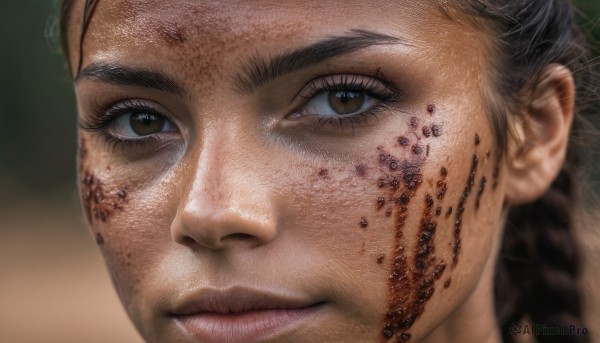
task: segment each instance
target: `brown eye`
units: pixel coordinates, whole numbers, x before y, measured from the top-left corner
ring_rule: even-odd
[[[136,134],[140,136],[145,136],[161,132],[165,125],[165,118],[161,116],[149,113],[138,113],[130,115],[130,124],[132,131]]]
[[[349,91],[331,91],[329,93],[328,100],[329,104],[334,111],[338,114],[349,114],[357,112],[362,108],[366,100],[364,93]]]

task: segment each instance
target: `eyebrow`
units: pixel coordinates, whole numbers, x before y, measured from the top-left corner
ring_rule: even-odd
[[[334,36],[320,41],[313,44],[271,57],[268,61],[259,56],[252,59],[242,67],[242,72],[236,76],[236,88],[241,94],[250,93],[261,86],[275,79],[284,75],[310,66],[341,55],[348,54],[361,49],[376,45],[399,44],[410,45],[405,41],[397,37],[382,34],[370,31],[354,29],[348,34],[340,36]]]
[[[89,79],[95,81],[100,81],[118,85],[135,86],[155,89],[161,91],[173,93],[177,95],[184,95],[184,89],[176,82],[171,78],[162,72],[143,69],[115,64],[99,63],[95,63],[86,67],[75,79],[75,84],[84,79]]]

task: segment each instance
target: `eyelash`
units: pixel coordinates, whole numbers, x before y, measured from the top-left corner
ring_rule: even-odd
[[[294,113],[310,117],[310,123],[316,130],[328,125],[333,127],[338,125],[342,130],[348,123],[354,129],[358,126],[370,124],[370,120],[377,117],[378,113],[387,108],[391,104],[399,102],[403,99],[403,93],[388,83],[378,79],[363,75],[340,74],[330,75],[313,80],[295,96],[302,99],[302,104],[300,108],[307,105],[310,100],[323,93],[339,91],[350,91],[364,94],[379,102],[370,108],[361,112],[346,115],[334,116],[326,116],[296,111]],[[120,147],[124,150],[129,148],[140,147],[150,144],[158,144],[161,140],[155,134],[138,138],[123,138],[112,134],[107,130],[113,121],[123,115],[142,112],[161,116],[170,119],[158,110],[140,100],[132,99],[126,99],[118,103],[108,106],[96,105],[87,119],[80,122],[79,126],[83,131],[100,133],[110,151]]]
[[[370,124],[370,118],[377,118],[378,113],[386,109],[392,104],[397,103],[402,101],[404,93],[385,81],[364,75],[350,74],[342,75],[330,75],[311,81],[307,87],[309,91],[299,96],[305,100],[301,107],[306,105],[309,100],[323,93],[339,91],[351,91],[366,94],[380,103],[362,112],[347,115],[333,116],[325,116],[315,115],[308,113],[300,113],[311,117],[312,125],[316,128],[320,128],[326,125],[332,126],[336,125],[342,128],[347,124],[351,126],[353,131],[357,126]]]
[[[95,133],[99,133],[102,139],[106,142],[108,150],[113,151],[119,147],[124,151],[129,148],[142,147],[151,144],[158,144],[161,140],[154,135],[145,136],[140,138],[121,138],[106,131],[112,122],[121,116],[132,113],[146,113],[158,115],[169,119],[159,111],[151,106],[149,106],[142,101],[128,98],[116,104],[108,106],[96,105],[92,111],[89,118],[80,121],[79,128],[85,131]]]

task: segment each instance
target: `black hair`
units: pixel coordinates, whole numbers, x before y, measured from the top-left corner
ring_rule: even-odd
[[[530,204],[512,207],[509,211],[495,277],[495,296],[496,312],[504,342],[514,342],[515,338],[509,326],[526,321],[535,325],[585,327],[582,318],[581,294],[577,281],[581,267],[579,252],[573,230],[573,215],[578,206],[579,195],[574,181],[580,179],[579,163],[582,150],[581,141],[571,139],[566,162],[549,189],[541,198]],[[491,48],[494,52],[489,76],[491,91],[485,95],[491,122],[500,149],[505,150],[510,130],[510,115],[519,115],[526,101],[526,94],[531,91],[547,66],[554,64],[564,65],[571,70],[577,89],[576,107],[578,114],[573,125],[573,132],[594,130],[581,114],[585,107],[598,97],[595,74],[590,63],[590,49],[586,39],[575,22],[575,8],[570,0],[460,0],[449,7],[457,8],[472,16],[474,25],[483,23],[492,39]],[[533,332],[538,342],[589,342],[589,335],[548,335],[543,332]]]

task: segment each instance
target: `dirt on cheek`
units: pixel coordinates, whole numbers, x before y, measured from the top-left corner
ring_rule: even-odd
[[[123,210],[123,206],[127,201],[127,193],[124,189],[118,190],[107,190],[103,181],[94,176],[91,172],[85,170],[81,176],[82,180],[81,185],[82,200],[87,217],[91,224],[96,221],[106,222],[112,216],[115,211]]]
[[[129,200],[127,191],[124,188],[112,187],[107,186],[102,180],[95,175],[87,165],[89,157],[89,153],[84,139],[80,139],[80,165],[79,172],[80,180],[81,200],[89,223],[93,225],[96,222],[106,223],[116,211],[122,211]],[[99,231],[95,235],[97,244],[104,244],[105,240],[103,236]],[[110,167],[105,169],[110,171]]]
[[[442,203],[448,187],[446,181],[448,171],[445,166],[440,169],[440,179],[436,183],[432,180],[424,183],[423,168],[427,164],[428,154],[423,154],[424,141],[441,136],[442,130],[439,124],[425,125],[419,129],[421,122],[417,117],[410,117],[408,124],[411,131],[395,139],[397,152],[389,152],[381,146],[377,148],[377,162],[381,173],[376,184],[377,188],[386,193],[375,200],[375,210],[381,210],[388,206],[384,215],[393,217],[393,244],[389,259],[385,257],[389,270],[389,298],[388,309],[385,315],[382,336],[384,343],[393,338],[398,342],[405,342],[410,340],[412,336],[409,330],[425,310],[425,305],[434,293],[436,282],[443,276],[447,264],[435,256],[435,237],[438,225],[437,218],[442,212]],[[416,235],[416,244],[412,248],[405,243],[411,240],[406,237],[404,229],[409,217],[409,204],[413,208],[422,208],[420,223]],[[420,191],[424,184],[431,185],[433,193]],[[428,114],[435,112],[435,106],[428,106]],[[376,261],[380,264],[384,262],[383,254]],[[416,141],[407,137],[416,137]]]

